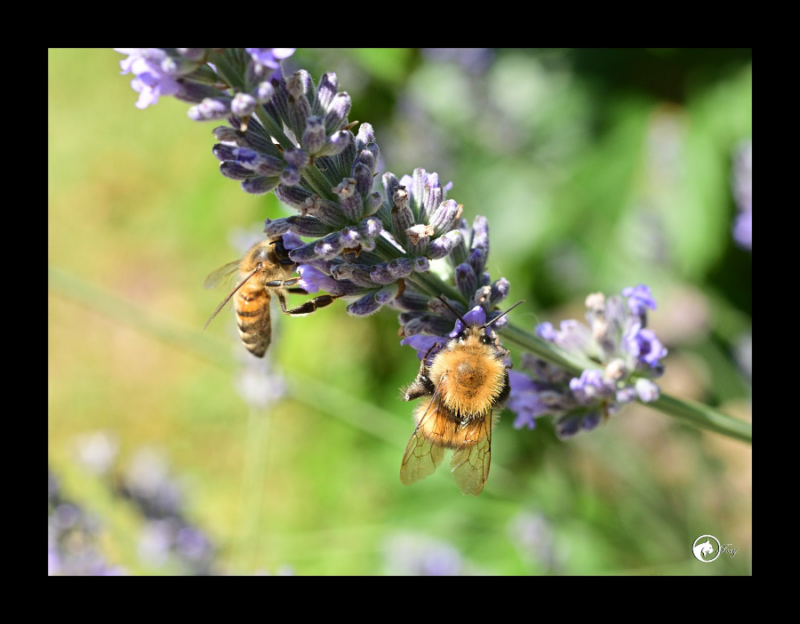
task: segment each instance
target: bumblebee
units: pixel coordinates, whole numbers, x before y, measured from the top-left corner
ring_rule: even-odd
[[[402,459],[400,478],[404,485],[412,484],[432,474],[441,463],[446,449],[454,449],[451,461],[451,470],[462,493],[477,496],[481,492],[488,477],[491,457],[491,431],[499,416],[498,412],[509,396],[510,390],[506,362],[509,352],[501,346],[498,337],[487,332],[489,326],[522,302],[520,301],[493,320],[483,325],[469,324],[454,310],[462,324],[462,331],[444,345],[437,343],[423,357],[417,377],[404,393],[404,400],[409,401],[425,396],[431,397],[429,401],[418,406],[414,415],[416,426]],[[431,359],[431,352],[442,347]],[[449,307],[446,299],[439,297]]]
[[[211,288],[238,271],[239,282],[220,304],[205,324],[204,329],[235,294],[234,305],[240,337],[246,348],[256,357],[264,357],[271,341],[270,302],[273,293],[277,296],[283,313],[289,315],[306,315],[330,304],[339,297],[331,295],[322,295],[289,310],[286,305],[286,293],[309,294],[301,288],[292,288],[302,278],[293,276],[297,265],[290,257],[280,235],[257,243],[250,248],[242,259],[226,264],[210,274],[205,281],[204,288]]]

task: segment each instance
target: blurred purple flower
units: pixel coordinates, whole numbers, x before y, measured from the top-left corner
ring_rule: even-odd
[[[174,78],[169,67],[169,57],[163,49],[155,48],[114,48],[118,52],[129,56],[120,62],[122,74],[133,73],[135,77],[131,82],[131,87],[140,94],[136,107],[142,109],[152,104],[156,104],[161,95],[169,96],[178,93],[181,85]]]
[[[656,303],[652,295],[651,289],[642,283],[636,286],[623,289],[622,295],[628,298],[627,304],[632,314],[642,317],[646,312],[647,308],[653,310],[657,309]]]
[[[245,48],[246,51],[257,64],[273,69],[277,69],[280,65],[280,61],[293,55],[297,48]]]

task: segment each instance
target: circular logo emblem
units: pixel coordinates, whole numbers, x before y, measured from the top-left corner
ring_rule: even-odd
[[[692,546],[692,551],[695,558],[704,563],[709,563],[715,561],[719,556],[721,552],[721,546],[719,540],[715,537],[711,535],[702,535],[695,540]]]

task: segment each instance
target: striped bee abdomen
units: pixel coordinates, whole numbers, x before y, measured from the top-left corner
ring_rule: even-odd
[[[235,299],[235,308],[239,332],[242,342],[251,353],[258,357],[263,357],[269,347],[271,340],[270,307],[270,295],[263,285],[254,285],[253,288],[242,287]]]

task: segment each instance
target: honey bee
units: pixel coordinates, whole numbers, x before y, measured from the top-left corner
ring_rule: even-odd
[[[446,449],[454,449],[451,461],[451,470],[462,493],[477,496],[481,492],[488,477],[491,457],[491,440],[492,428],[499,416],[495,413],[509,397],[510,389],[505,360],[510,353],[500,345],[498,337],[489,335],[485,329],[523,301],[520,301],[491,321],[483,325],[470,325],[451,308],[464,325],[462,331],[447,342],[428,364],[431,352],[442,345],[435,343],[422,359],[417,377],[404,393],[404,400],[409,401],[425,396],[431,396],[430,401],[417,407],[414,415],[416,427],[403,456],[400,477],[404,485],[412,484],[432,474],[441,463]],[[439,298],[450,307],[444,297]]]
[[[205,280],[204,287],[211,288],[238,271],[239,282],[219,305],[205,324],[204,329],[235,294],[234,305],[240,337],[246,348],[256,357],[264,357],[271,341],[270,304],[272,292],[277,296],[283,313],[289,315],[302,315],[309,314],[332,303],[338,296],[321,295],[294,308],[287,310],[285,292],[309,294],[301,288],[290,288],[300,281],[301,277],[291,277],[297,265],[290,257],[280,235],[257,243],[250,248],[242,259],[226,264],[210,274]]]

